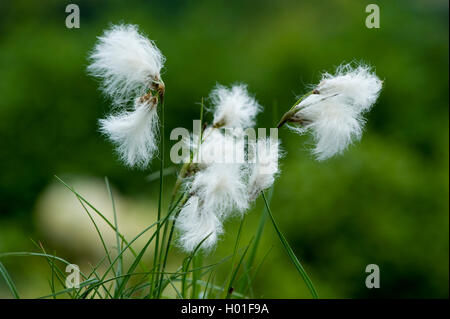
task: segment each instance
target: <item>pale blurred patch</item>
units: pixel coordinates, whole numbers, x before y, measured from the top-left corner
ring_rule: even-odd
[[[46,244],[66,252],[70,252],[80,257],[96,257],[101,258],[106,254],[95,228],[87,213],[75,195],[61,183],[57,181],[45,189],[38,199],[34,212],[34,217],[38,228],[46,240]],[[128,198],[122,195],[111,185],[116,208],[119,231],[130,241],[145,228],[156,221],[157,208],[156,203],[149,200],[139,200]],[[114,219],[112,203],[105,182],[99,178],[77,177],[66,181],[72,187],[113,224]],[[92,209],[87,204],[83,203],[93,218],[112,256],[116,256],[116,240],[114,230]],[[133,248],[140,249],[155,230],[151,229],[133,244]]]

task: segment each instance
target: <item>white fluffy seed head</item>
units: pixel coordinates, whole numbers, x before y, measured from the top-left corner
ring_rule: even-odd
[[[248,201],[247,188],[243,178],[244,173],[241,165],[237,164],[210,164],[207,168],[196,173],[190,185],[190,191],[200,198],[201,204],[203,210],[213,212],[221,219],[226,218],[235,212],[243,214],[248,207]]]
[[[282,156],[280,148],[280,143],[278,139],[265,138],[261,138],[253,145],[248,145],[251,149],[251,155],[249,166],[249,170],[248,189],[250,200],[254,200],[258,196],[260,191],[264,190],[271,187],[280,171],[279,166],[279,160]]]
[[[186,190],[192,195],[182,209],[176,221],[177,228],[180,232],[179,244],[188,252],[193,251],[203,239],[208,238],[202,243],[201,248],[206,251],[214,247],[219,237],[223,231],[222,226],[223,220],[231,216],[234,211],[241,214],[248,208],[248,195],[246,192],[246,185],[243,180],[243,173],[240,165],[234,164],[211,164],[197,173],[185,184]]]
[[[199,137],[195,135],[189,140],[190,146],[194,153],[193,161],[199,164],[201,168],[203,168],[214,163],[242,163],[245,161],[244,146],[244,137],[225,132],[225,134],[218,129],[214,128],[208,128],[203,134],[203,142],[199,144]]]
[[[208,128],[203,133],[203,141],[200,147],[198,136],[194,135],[184,142],[193,148],[194,154],[193,162],[197,170],[193,176],[184,180],[185,191],[191,195],[190,199],[183,209],[183,217],[176,220],[181,234],[179,241],[181,246],[187,251],[192,251],[202,239],[211,234],[202,245],[202,250],[210,250],[215,244],[222,231],[222,222],[234,213],[242,215],[248,207],[249,203],[244,167],[245,157],[242,153],[242,162],[236,162],[239,143],[243,138],[230,134],[223,134],[218,128]]]
[[[236,127],[245,128],[253,126],[255,122],[255,117],[262,108],[254,98],[249,95],[246,85],[242,84],[238,84],[229,88],[219,85],[212,91],[210,98],[214,106],[214,118],[213,125],[221,127]]]
[[[175,223],[177,230],[181,233],[177,243],[187,252],[191,252],[201,243],[201,249],[208,251],[214,247],[219,237],[222,233],[222,223],[216,215],[214,211],[206,210],[201,207],[199,197],[195,196],[191,196],[181,210],[179,215]]]
[[[176,223],[181,235],[179,241],[180,245],[187,251],[192,251],[205,237],[209,236],[202,245],[202,249],[207,250],[211,249],[215,244],[222,231],[222,222],[234,213],[243,214],[249,207],[249,198],[247,172],[244,168],[245,159],[244,140],[244,133],[243,129],[254,125],[255,116],[260,111],[261,107],[248,93],[245,85],[235,85],[229,89],[218,85],[211,95],[211,99],[214,105],[214,124],[203,132],[201,143],[197,135],[190,136],[185,142],[194,153],[193,161],[196,171],[194,175],[184,180],[185,191],[189,193],[191,197],[183,208]]]
[[[337,94],[346,100],[346,104],[351,107],[355,108],[355,111],[362,112],[370,110],[370,109],[377,99],[382,87],[382,81],[372,72],[370,67],[366,65],[359,65],[354,69],[349,63],[338,67],[334,75],[327,73],[323,75],[322,80],[317,87],[317,89],[321,95],[326,96]]]
[[[355,140],[359,140],[362,134],[362,130],[364,122],[361,116],[351,108],[337,96],[319,102],[306,107],[299,111],[295,116],[306,122],[302,128],[291,128],[301,134],[310,131],[316,144],[312,152],[319,161],[324,160],[341,153]]]
[[[106,118],[99,121],[100,127],[100,131],[105,135],[116,145],[116,149],[121,159],[127,166],[145,168],[153,157],[156,152],[158,147],[156,140],[158,132],[158,118],[155,98],[143,102],[139,97],[135,101],[135,107],[133,111],[123,111],[115,115],[111,115]]]
[[[165,60],[164,57],[154,43],[140,33],[137,26],[133,25],[116,25],[105,31],[103,35],[98,37],[98,41],[90,55],[90,64],[87,71],[92,75],[101,79],[102,83],[101,87],[105,95],[111,97],[114,104],[120,105],[134,99],[135,97],[143,95],[152,83],[160,80],[160,72]]]
[[[365,121],[363,116],[374,104],[382,87],[382,83],[375,74],[371,72],[368,66],[360,66],[353,68],[349,65],[344,65],[337,69],[336,75],[325,74],[316,89],[319,93],[310,95],[295,107],[296,113],[292,116],[291,121],[300,123],[301,127],[290,127],[300,134],[311,132],[316,143],[313,152],[318,161],[324,160],[343,152],[352,142],[360,139]]]

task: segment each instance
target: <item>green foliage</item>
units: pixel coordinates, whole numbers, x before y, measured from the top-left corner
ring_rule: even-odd
[[[28,238],[40,238],[31,215],[36,199],[56,174],[108,176],[112,184],[128,196],[156,196],[159,186],[144,177],[160,168],[157,159],[146,172],[124,169],[113,154],[112,147],[98,132],[97,119],[106,113],[110,103],[99,95],[96,82],[85,74],[87,52],[93,47],[96,38],[109,23],[135,23],[154,40],[168,59],[163,76],[167,90],[165,111],[166,135],[175,127],[192,127],[192,118],[198,118],[198,104],[216,83],[246,82],[266,110],[258,119],[258,127],[273,127],[282,114],[292,105],[297,96],[308,91],[307,84],[318,82],[321,70],[330,71],[343,61],[363,60],[373,65],[385,84],[380,99],[369,115],[364,138],[341,157],[322,163],[314,162],[303,143],[308,141],[280,129],[280,137],[287,152],[270,206],[292,249],[302,262],[323,297],[448,297],[449,224],[448,119],[448,1],[385,1],[380,3],[381,29],[367,29],[364,25],[366,1],[202,1],[196,2],[176,0],[158,2],[78,1],[81,11],[81,28],[69,30],[64,25],[66,3],[54,0],[45,2],[5,1],[0,3],[0,149],[0,253],[35,249]],[[285,254],[275,232],[266,226],[254,258],[251,245],[246,257],[255,259],[249,276],[246,261],[241,264],[238,278],[234,279],[239,295],[274,298],[310,297],[306,286],[300,285],[297,271]],[[108,285],[126,281],[120,290],[104,290],[101,275],[93,268],[83,292],[76,292],[73,297],[99,296],[144,296],[149,292],[148,269],[138,265],[143,282],[127,272],[131,265],[120,265],[114,254],[102,262],[115,264],[108,273]],[[11,296],[13,278],[20,296],[29,296],[28,287],[50,268],[49,278],[55,290],[50,297],[58,293],[57,263],[44,258],[42,263],[32,258],[29,265],[13,258],[2,258],[0,286],[0,296]],[[184,280],[186,286],[207,296],[221,296],[225,284],[229,282],[229,259],[216,267],[213,275],[208,267],[192,278],[193,267],[199,268],[194,259]],[[246,244],[257,231],[264,202],[260,201],[246,218],[246,228],[240,240]],[[239,220],[226,224],[227,234],[214,256],[226,256],[233,251]],[[369,290],[364,286],[365,265],[377,263],[381,270],[381,288]],[[187,292],[177,291],[182,275],[159,274],[156,282],[180,296]],[[113,221],[108,221],[118,234],[119,252],[140,256]],[[209,265],[221,262],[210,256],[203,256],[203,263]],[[237,262],[246,249],[239,248]],[[91,209],[81,195],[78,200]],[[171,165],[165,155],[164,168]],[[171,253],[176,257],[181,254],[174,249]],[[166,155],[172,145],[166,144]],[[204,122],[211,122],[205,113]]]
[[[251,243],[248,244],[243,253],[239,256],[239,249],[240,235],[244,224],[242,220],[236,240],[234,250],[232,255],[214,264],[202,266],[200,247],[209,235],[200,242],[191,254],[184,258],[182,265],[174,272],[166,271],[163,265],[162,269],[155,256],[151,270],[142,264],[144,271],[139,272],[135,271],[142,261],[145,253],[150,244],[155,242],[155,251],[166,251],[165,261],[170,247],[173,244],[170,239],[166,242],[158,240],[161,229],[170,222],[171,215],[181,209],[183,203],[180,199],[171,207],[165,216],[146,228],[134,238],[128,242],[120,232],[116,217],[116,212],[114,212],[114,225],[77,192],[61,180],[60,180],[77,198],[89,216],[105,249],[105,256],[90,271],[89,275],[80,272],[82,281],[78,287],[66,288],[65,274],[58,263],[65,265],[70,265],[68,261],[54,255],[47,254],[42,245],[36,245],[43,253],[29,252],[20,252],[0,253],[0,259],[8,257],[29,257],[34,256],[45,257],[49,265],[51,273],[51,278],[49,282],[51,294],[39,297],[41,299],[62,297],[75,299],[98,298],[106,299],[143,298],[168,298],[172,297],[183,298],[213,298],[222,294],[227,298],[247,298],[244,294],[234,290],[233,283],[240,278],[239,271]],[[116,233],[117,247],[117,254],[113,259],[106,246],[103,237],[90,213],[86,208],[85,204],[92,208],[95,213],[99,214]],[[211,290],[207,290],[212,275],[218,266],[229,259],[231,256],[231,266],[228,284],[223,286],[211,285]],[[15,285],[4,265],[0,261],[0,273],[14,298],[20,298]],[[154,230],[147,242],[137,255],[131,248],[132,244],[150,229]],[[132,253],[134,257],[133,261],[126,272],[122,274],[123,262],[123,255],[128,252]],[[108,263],[106,270],[102,273],[99,272],[99,267],[106,259]],[[113,207],[115,206],[113,197],[107,178],[106,183]],[[181,281],[181,286],[177,288],[173,281]],[[140,277],[137,281],[129,281],[133,277]],[[242,290],[249,290],[249,286],[242,286]],[[235,264],[235,258],[239,257],[239,263]],[[122,249],[121,241],[127,244]],[[172,294],[167,288],[173,288]],[[245,275],[252,275],[246,271]],[[206,285],[203,278],[207,278]],[[114,293],[110,292],[114,286]],[[54,282],[56,277],[59,282]],[[205,286],[204,291],[200,290]]]

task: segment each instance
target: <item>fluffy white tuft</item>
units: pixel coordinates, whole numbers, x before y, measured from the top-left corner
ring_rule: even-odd
[[[209,250],[214,247],[219,237],[222,233],[222,223],[213,211],[204,209],[199,205],[200,199],[196,196],[191,196],[182,209],[175,223],[176,227],[181,234],[178,240],[179,245],[187,252],[191,252],[203,241],[201,248],[205,250]]]
[[[301,124],[300,128],[290,127],[301,135],[310,130],[316,143],[313,153],[318,160],[324,160],[342,152],[354,141],[360,139],[365,121],[363,116],[374,104],[382,87],[382,83],[375,74],[370,72],[370,68],[366,66],[359,66],[354,69],[349,65],[345,65],[338,68],[336,75],[325,74],[316,89],[319,93],[310,95],[294,108],[298,111],[293,115],[292,120]]]
[[[303,128],[292,128],[301,134],[307,131],[311,132],[316,143],[313,153],[319,161],[327,159],[342,152],[355,140],[359,140],[361,136],[362,132],[363,121],[362,117],[337,96],[319,102],[304,108],[295,115],[306,123]]]
[[[143,95],[153,81],[160,81],[160,71],[164,63],[164,57],[154,43],[140,33],[137,26],[133,25],[116,25],[105,31],[103,35],[98,37],[98,41],[90,56],[90,64],[88,67],[88,72],[95,77],[102,79],[102,90],[106,95],[111,97],[116,105],[120,105],[133,99],[134,97]]]
[[[210,235],[202,245],[202,249],[209,250],[214,246],[222,232],[222,222],[234,213],[241,215],[245,213],[249,206],[248,172],[245,168],[245,136],[243,128],[252,126],[256,115],[261,108],[255,100],[249,96],[245,85],[235,85],[229,89],[219,85],[213,90],[211,97],[214,107],[214,121],[212,126],[204,130],[201,142],[195,133],[184,141],[194,153],[193,162],[195,175],[185,178],[184,184],[186,192],[190,194],[190,198],[183,208],[176,222],[177,227],[181,234],[179,241],[181,246],[187,251],[192,251],[206,236]],[[255,177],[255,183],[261,183],[260,179]],[[274,171],[268,173],[274,175]],[[265,184],[270,183],[264,180]]]
[[[213,128],[207,128],[203,134],[203,141],[200,145],[198,136],[194,134],[188,142],[194,153],[194,162],[200,164],[201,168],[203,168],[211,164],[218,163],[242,163],[245,161],[244,150],[244,136],[237,136],[231,133],[226,132],[224,135],[220,130]]]
[[[243,213],[248,207],[248,202],[247,187],[242,178],[243,172],[240,165],[232,164],[211,164],[204,169],[196,173],[194,177],[187,183],[187,190],[192,195],[182,209],[179,216],[176,221],[177,228],[181,234],[179,241],[180,244],[186,251],[191,252],[205,237],[209,236],[202,245],[202,249],[207,250],[211,249],[216,243],[222,231],[222,222],[234,212]]]
[[[349,64],[338,66],[335,75],[327,73],[324,74],[322,79],[317,88],[321,95],[328,96],[336,94],[340,95],[346,102],[348,106],[353,107],[355,111],[362,112],[370,110],[370,109],[377,99],[382,87],[382,81],[372,72],[370,67],[366,65],[360,65],[354,68]]]
[[[104,134],[116,145],[116,149],[122,161],[127,165],[131,167],[135,166],[145,168],[153,157],[158,147],[156,140],[158,129],[158,118],[156,104],[154,99],[142,102],[139,98],[135,100],[135,108],[132,112],[124,111],[116,115],[111,115],[106,118],[99,121],[100,125],[100,131]]]
[[[251,147],[251,156],[254,163],[250,163],[250,173],[248,182],[250,198],[252,200],[258,196],[260,191],[264,190],[271,187],[280,171],[279,166],[279,159],[281,156],[280,143],[278,139],[264,138],[260,138]]]
[[[214,106],[214,125],[222,127],[236,127],[245,128],[253,126],[257,114],[262,108],[254,98],[249,95],[246,85],[242,84],[232,86],[230,89],[223,86],[219,85],[213,90],[210,97]]]
[[[201,203],[204,210],[215,212],[218,217],[222,219],[231,215],[234,211],[242,213],[248,208],[248,199],[246,191],[247,187],[243,179],[243,173],[242,166],[237,164],[211,164],[205,169],[198,172],[191,183],[190,188],[191,192],[195,194],[201,199]]]

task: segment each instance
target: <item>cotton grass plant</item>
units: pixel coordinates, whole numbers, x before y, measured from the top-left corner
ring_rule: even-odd
[[[119,158],[128,167],[146,169],[155,156],[159,156],[159,187],[157,220],[132,238],[124,238],[117,221],[113,194],[107,178],[106,183],[114,212],[114,219],[110,220],[82,195],[59,178],[57,179],[72,192],[90,218],[104,248],[105,257],[89,271],[81,274],[81,282],[78,288],[66,288],[64,267],[71,262],[46,252],[44,246],[37,244],[39,252],[0,253],[0,258],[11,256],[39,256],[45,258],[51,270],[50,293],[42,298],[242,298],[256,297],[251,286],[264,259],[255,266],[255,257],[265,223],[270,220],[288,256],[314,298],[318,297],[315,287],[276,223],[269,204],[275,179],[281,173],[279,161],[284,154],[278,136],[251,138],[245,142],[246,130],[255,126],[257,114],[264,109],[249,92],[246,84],[236,84],[229,87],[218,85],[211,92],[206,107],[202,101],[200,112],[200,133],[192,134],[183,141],[190,151],[179,171],[167,210],[163,211],[163,194],[166,190],[164,178],[164,98],[166,89],[161,74],[165,59],[160,50],[133,25],[116,25],[105,31],[90,54],[88,72],[100,80],[100,88],[111,103],[111,113],[99,121],[100,130],[114,145]],[[325,73],[320,83],[300,98],[284,115],[278,124],[278,129],[288,122],[292,131],[301,134],[311,133],[314,144],[312,152],[319,162],[341,153],[351,144],[361,138],[366,114],[375,102],[383,84],[367,65],[343,65],[333,74]],[[213,264],[202,264],[203,257],[213,252],[225,232],[224,222],[234,216],[241,219],[233,251],[227,256]],[[259,196],[265,204],[257,231],[250,242],[242,246],[241,239],[245,215]],[[114,250],[108,248],[92,214],[98,215],[115,233],[116,240]],[[175,271],[166,270],[172,250],[180,250],[186,256]],[[5,267],[0,262],[0,273],[6,281],[14,297],[21,297]],[[225,282],[218,283],[214,278],[218,267],[225,265],[229,268]],[[147,238],[145,245],[137,251],[134,244],[139,238]],[[212,117],[211,125],[207,125],[203,118],[207,111]],[[236,154],[236,145],[245,145],[241,154]],[[127,255],[132,255],[132,262],[127,264],[123,258]],[[225,159],[231,154],[235,154],[231,161]],[[144,254],[151,250],[151,260]]]

